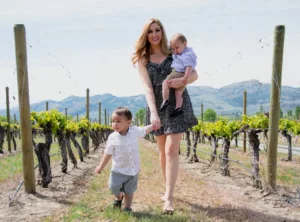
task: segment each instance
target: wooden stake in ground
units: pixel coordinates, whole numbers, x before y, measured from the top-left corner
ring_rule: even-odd
[[[244,91],[243,104],[243,115],[246,116],[247,114],[247,91]],[[243,135],[243,151],[246,152],[246,132],[244,132]]]
[[[201,105],[201,121],[204,122],[204,106],[202,102]],[[205,143],[205,141],[203,132],[202,131],[201,141],[204,145]]]
[[[22,150],[23,168],[24,184],[25,188],[25,192],[30,193],[35,193],[36,191],[35,183],[34,162],[33,155],[32,132],[32,128],[30,114],[29,88],[28,78],[27,61],[26,40],[25,29],[24,25],[20,24],[21,25],[15,25],[14,29],[15,39],[16,62],[17,66],[18,95],[19,99],[20,125],[20,131],[22,136],[21,141]]]
[[[11,135],[10,120],[10,114],[9,99],[9,89],[10,88],[6,87],[6,106],[7,122],[8,123],[7,130],[7,138],[8,146],[8,150],[11,154]]]
[[[268,159],[267,170],[267,183],[271,188],[276,189],[276,182],[277,160],[278,131],[280,112],[280,103],[281,83],[282,69],[283,55],[284,43],[285,27],[282,25],[280,25],[275,27],[274,45],[272,75],[271,84],[270,103],[269,122],[268,145],[268,151],[267,155]]]
[[[99,100],[99,105],[98,103],[99,109],[99,123],[101,126],[101,102]]]
[[[67,108],[65,108],[65,114],[66,122],[68,119],[68,115]]]
[[[87,149],[89,153],[89,140],[90,134],[89,136],[90,125],[89,110],[89,88],[87,88],[86,93],[86,117],[88,121],[87,137]]]

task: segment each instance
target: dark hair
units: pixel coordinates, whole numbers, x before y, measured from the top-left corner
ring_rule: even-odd
[[[171,41],[171,42],[174,41],[179,40],[183,43],[188,41],[187,40],[186,37],[182,34],[180,33],[175,34],[172,38]]]
[[[112,112],[118,115],[119,116],[123,116],[128,120],[132,120],[132,114],[130,110],[128,108],[124,107],[118,107]]]

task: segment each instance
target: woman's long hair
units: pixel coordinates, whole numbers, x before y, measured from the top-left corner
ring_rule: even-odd
[[[158,24],[161,28],[162,36],[160,44],[161,50],[165,55],[169,55],[170,51],[166,35],[165,30],[161,22],[157,19],[152,18],[145,24],[142,33],[136,43],[135,48],[135,52],[132,57],[131,59],[134,65],[140,58],[144,57],[147,63],[149,61],[150,57],[150,52],[151,46],[149,41],[148,40],[148,32],[150,28],[150,26],[154,23]]]

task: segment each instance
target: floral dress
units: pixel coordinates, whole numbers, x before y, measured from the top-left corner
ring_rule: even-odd
[[[154,93],[156,106],[162,125],[162,126],[159,130],[153,131],[155,136],[164,135],[162,134],[182,133],[187,132],[188,129],[198,124],[198,121],[194,114],[192,104],[186,88],[182,95],[183,99],[183,103],[182,107],[183,111],[183,115],[179,115],[175,117],[170,117],[170,113],[175,109],[176,105],[175,94],[175,90],[171,88],[170,90],[169,101],[170,104],[168,106],[163,112],[159,112],[160,107],[163,101],[162,94],[162,82],[166,79],[167,75],[171,72],[172,56],[168,56],[161,64],[157,64],[152,62],[148,62],[146,67],[151,81]]]

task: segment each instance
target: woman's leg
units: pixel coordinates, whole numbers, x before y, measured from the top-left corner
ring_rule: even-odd
[[[159,158],[161,167],[164,180],[165,182],[166,180],[166,162],[165,147],[167,135],[156,136],[157,143],[159,150]]]
[[[175,185],[177,179],[179,164],[179,150],[180,142],[182,137],[182,133],[178,133],[180,134],[171,134],[167,135],[165,146],[166,166],[166,170],[165,168],[166,174],[166,192],[165,196],[166,200],[164,208],[164,210],[167,210],[172,211],[173,209],[173,193]]]

